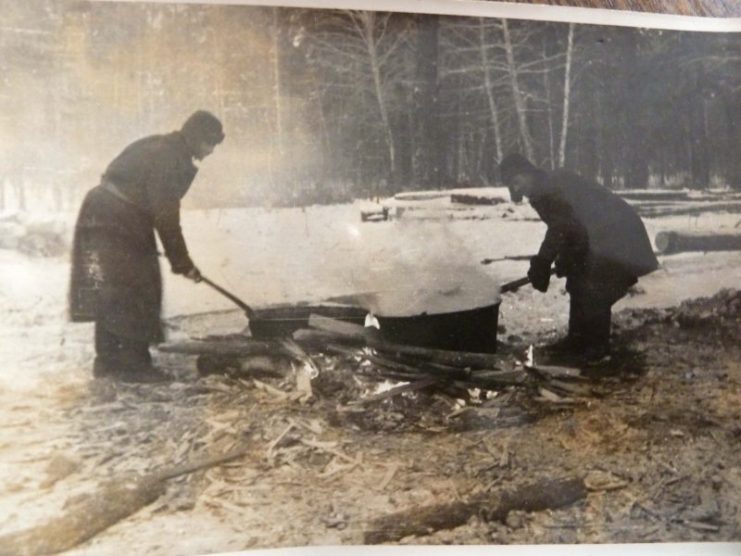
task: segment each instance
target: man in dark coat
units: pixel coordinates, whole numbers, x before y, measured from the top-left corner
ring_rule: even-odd
[[[162,297],[162,285],[155,235],[156,231],[173,272],[198,282],[201,276],[189,255],[180,225],[180,203],[198,172],[193,160],[201,160],[213,152],[215,146],[224,140],[221,122],[209,112],[198,111],[189,117],[180,130],[168,134],[149,136],[130,144],[110,163],[99,184],[87,193],[79,213],[75,231],[70,292],[70,317],[73,322],[95,322],[95,350],[94,376],[132,382],[156,382],[166,380],[167,376],[153,368],[148,346],[163,341],[160,317]]]
[[[608,189],[565,170],[548,173],[536,167],[518,153],[504,158],[500,166],[501,179],[509,188],[512,201],[519,202],[526,196],[548,229],[538,252],[531,260],[528,275],[533,287],[543,292],[547,291],[553,264],[558,277],[566,276],[566,289],[570,296],[569,336],[550,347],[551,351],[583,354],[588,360],[599,361],[609,355],[609,348],[612,305],[624,296],[638,278],[657,269],[658,263],[643,223],[632,207]]]

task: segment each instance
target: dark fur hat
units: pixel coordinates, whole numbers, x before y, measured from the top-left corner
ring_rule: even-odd
[[[222,142],[225,136],[221,122],[211,113],[203,110],[198,110],[190,116],[182,126],[181,131],[188,139],[192,143],[205,142],[212,145],[216,145]]]
[[[536,167],[526,158],[522,155],[518,153],[513,153],[504,157],[499,166],[500,178],[503,183],[508,184],[514,176],[523,173],[527,173],[535,171]]]

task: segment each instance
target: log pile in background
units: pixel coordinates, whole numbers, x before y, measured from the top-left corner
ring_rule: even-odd
[[[619,190],[615,192],[630,203],[642,217],[653,218],[666,216],[687,215],[697,215],[708,212],[741,212],[741,195],[735,192],[723,191],[706,191],[701,194],[684,190]]]
[[[663,205],[644,205],[638,204],[634,205],[638,213],[641,217],[652,218],[667,216],[690,215],[697,215],[709,212],[720,212],[741,213],[741,201],[716,201],[690,202],[686,201]]]
[[[728,232],[722,233],[700,232],[678,231],[662,231],[657,233],[655,240],[655,245],[658,251],[662,254],[671,254],[694,251],[734,251],[741,250],[741,232]]]
[[[689,196],[688,191],[680,190],[625,190],[617,192],[620,196],[627,200],[636,201],[679,201],[688,200]]]
[[[459,193],[455,193],[450,196],[451,203],[455,203],[469,205],[479,205],[492,206],[506,202],[504,198],[496,196],[469,194]]]

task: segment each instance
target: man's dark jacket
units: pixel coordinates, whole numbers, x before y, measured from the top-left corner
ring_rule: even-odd
[[[609,290],[617,301],[639,277],[658,269],[658,263],[643,223],[633,208],[622,199],[606,188],[565,170],[559,170],[552,173],[542,173],[530,202],[548,228],[538,254],[541,258],[550,263],[555,262],[558,275],[567,276],[567,290],[571,292],[585,287]]]
[[[193,267],[180,226],[180,202],[190,187],[197,171],[188,145],[180,131],[169,134],[150,136],[128,146],[107,168],[99,185],[88,192],[79,213],[75,231],[70,292],[70,318],[77,322],[96,321],[112,333],[123,337],[152,343],[162,340],[160,317],[162,294],[162,286],[155,235],[156,230],[174,273],[186,273]]]

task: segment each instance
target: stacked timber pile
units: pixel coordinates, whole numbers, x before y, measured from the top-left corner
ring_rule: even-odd
[[[737,213],[741,212],[741,200],[717,200],[697,201],[693,199],[672,203],[662,204],[642,204],[638,203],[634,205],[640,216],[649,218],[653,218],[667,216],[692,215],[696,215],[709,212],[722,212]]]
[[[700,194],[694,194],[684,190],[624,190],[616,192],[635,207],[640,216],[650,218],[683,215],[697,215],[708,212],[729,212],[734,213],[741,212],[741,195],[729,191],[715,192],[704,192]]]
[[[18,213],[0,216],[0,249],[15,250],[34,257],[57,257],[66,254],[69,248],[66,236],[67,235],[64,224],[56,221],[43,221],[33,222],[25,215]]]
[[[474,193],[451,193],[451,202],[454,203],[472,205],[495,205],[506,202],[504,198],[488,194]]]
[[[470,220],[486,219],[496,216],[491,212],[490,207],[506,203],[508,199],[493,188],[479,187],[481,188],[461,188],[445,190],[406,192],[398,193],[391,198],[385,200],[382,205],[362,207],[360,216],[362,222],[374,222],[405,218],[419,220],[461,219]]]

